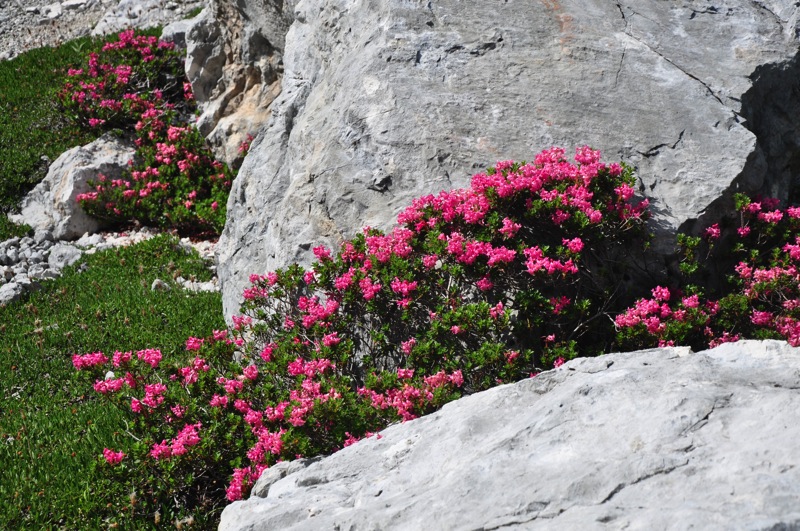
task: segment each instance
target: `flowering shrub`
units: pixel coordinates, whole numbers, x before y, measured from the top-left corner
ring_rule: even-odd
[[[213,159],[201,134],[186,123],[194,104],[191,85],[184,79],[182,58],[171,43],[160,41],[154,37],[138,36],[131,30],[120,33],[118,41],[107,43],[100,53],[91,53],[86,67],[69,71],[70,80],[59,95],[63,106],[80,123],[88,127],[108,129],[118,128],[135,129],[137,151],[135,161],[123,178],[110,180],[101,175],[96,182],[89,183],[93,190],[77,197],[83,209],[93,216],[116,223],[122,223],[135,220],[142,224],[174,228],[185,233],[220,232],[225,222],[225,207],[233,176],[227,166]]]
[[[800,278],[800,207],[791,207],[781,210],[776,199],[753,201],[742,195],[736,195],[736,208],[739,214],[739,224],[723,231],[718,224],[707,227],[702,238],[681,236],[679,242],[684,258],[681,269],[686,276],[686,285],[675,289],[657,287],[652,292],[652,298],[640,300],[616,319],[621,344],[628,348],[678,344],[700,349],[744,338],[768,339],[785,339],[794,346],[800,346]],[[714,276],[726,278],[722,284],[715,286],[705,279],[712,268]],[[701,283],[688,283],[699,278]]]
[[[137,35],[132,29],[120,33],[117,40],[107,42],[99,53],[90,52],[87,64],[82,68],[69,69],[68,74],[69,79],[59,94],[59,99],[64,109],[75,121],[86,126],[106,129],[131,127],[137,122],[137,117],[154,105],[153,99],[159,100],[160,104],[191,110],[183,95],[184,86],[183,59],[172,43],[161,41],[153,36]]]
[[[626,303],[620,285],[622,255],[645,243],[646,202],[633,202],[633,177],[629,167],[601,164],[599,152],[578,148],[574,164],[565,160],[562,148],[541,152],[531,164],[504,162],[472,179],[471,187],[419,198],[398,217],[398,225],[388,234],[368,227],[334,253],[323,247],[313,249],[318,260],[309,271],[297,265],[251,278],[241,316],[234,316],[233,340],[220,331],[205,339],[191,338],[186,342],[187,360],[164,365],[157,350],[115,354],[110,361],[102,352],[73,358],[74,367],[94,374],[96,391],[129,411],[133,418],[129,430],[135,441],[130,446],[105,450],[103,460],[157,504],[177,504],[190,511],[222,489],[219,485],[233,473],[224,495],[230,501],[244,496],[264,469],[277,461],[333,452],[393,423],[415,418],[465,394],[531,376],[579,354],[600,354],[615,337],[611,316],[618,305]],[[173,478],[177,469],[182,471],[180,483],[159,484],[157,469]],[[226,365],[234,347],[239,348],[240,364]]]

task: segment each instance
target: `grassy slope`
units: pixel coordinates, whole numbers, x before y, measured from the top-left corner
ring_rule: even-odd
[[[70,358],[73,353],[138,349],[159,346],[166,357],[182,350],[188,335],[205,335],[215,328],[225,328],[219,294],[191,294],[175,287],[169,292],[152,292],[149,287],[155,278],[168,279],[178,272],[185,277],[195,275],[204,281],[209,275],[198,256],[187,256],[170,237],[163,236],[131,248],[104,252],[87,258],[88,270],[82,273],[71,267],[62,278],[44,283],[41,290],[0,310],[0,432],[0,529],[41,529],[57,527],[76,529],[103,527],[103,511],[108,495],[129,495],[114,492],[114,485],[103,484],[102,475],[94,471],[94,464],[103,446],[113,447],[122,425],[119,414],[100,400],[92,390],[76,384]]]
[[[44,48],[32,50],[9,61],[0,61],[0,241],[19,234],[19,230],[9,223],[6,215],[30,189],[46,175],[47,165],[41,158],[46,155],[52,162],[65,151],[75,146],[85,144],[95,139],[96,135],[79,129],[59,111],[56,95],[62,86],[68,68],[85,62],[88,52],[101,48],[103,40],[85,37],[67,43],[55,48]],[[160,27],[143,33],[160,35]]]

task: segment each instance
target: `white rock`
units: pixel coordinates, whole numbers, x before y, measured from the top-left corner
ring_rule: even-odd
[[[51,248],[48,258],[48,263],[50,268],[60,270],[77,262],[80,258],[82,253],[81,250],[69,244],[59,243]]]
[[[63,2],[62,1],[61,5],[64,9],[69,10],[76,10],[85,8],[88,0],[67,0]]]
[[[4,305],[14,301],[20,297],[25,291],[23,287],[13,282],[10,282],[0,286],[0,305]]]
[[[744,529],[790,529],[800,524],[800,453],[796,450],[800,428],[800,350],[778,341],[744,341],[691,355],[687,349],[661,349],[575,360],[558,369],[515,384],[502,386],[449,404],[437,413],[383,430],[379,439],[371,437],[273,483],[266,498],[253,497],[225,508],[219,531],[249,530],[388,529]]]
[[[151,285],[151,291],[168,291],[172,288],[167,283],[160,279],[155,278]]]
[[[110,136],[105,136],[85,146],[73,148],[63,154],[50,166],[47,176],[22,201],[20,214],[8,216],[16,223],[25,223],[38,230],[42,229],[51,231],[56,239],[74,239],[87,232],[93,232],[99,229],[98,221],[90,217],[81,209],[76,200],[78,194],[90,192],[87,181],[97,179],[101,173],[110,179],[119,178],[133,156],[133,148],[117,139]]]
[[[41,8],[41,13],[48,19],[54,19],[60,17],[62,13],[62,8],[61,4],[57,3],[53,3],[45,6]]]

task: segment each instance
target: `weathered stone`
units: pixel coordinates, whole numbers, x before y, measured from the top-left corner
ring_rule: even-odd
[[[535,529],[792,529],[800,525],[800,455],[795,449],[800,430],[800,351],[778,341],[743,341],[692,355],[687,349],[661,349],[570,361],[560,368],[512,385],[503,386],[453,402],[437,413],[383,430],[381,439],[369,438],[273,483],[266,498],[255,497],[227,506],[221,518],[220,531],[282,529]]]
[[[4,305],[16,300],[25,292],[25,288],[13,282],[10,282],[0,286],[0,305]]]
[[[320,460],[322,458],[304,458],[286,462],[281,462],[265,470],[253,486],[251,493],[253,497],[266,498],[272,485],[278,481],[291,474],[298,472],[303,469]]]
[[[226,316],[236,312],[249,274],[297,262],[309,264],[313,245],[336,246],[366,224],[385,229],[414,197],[468,184],[470,176],[501,159],[530,159],[538,150],[559,144],[570,150],[585,143],[602,150],[605,160],[622,160],[637,167],[640,192],[651,199],[660,251],[672,250],[672,233],[702,217],[714,218],[733,190],[765,190],[786,198],[799,172],[800,134],[789,117],[797,115],[800,84],[796,34],[798,7],[789,0],[768,2],[733,1],[719,7],[706,2],[648,2],[603,0],[492,4],[471,0],[444,0],[430,3],[383,0],[357,2],[309,0],[297,3],[284,46],[280,42],[281,26],[261,27],[262,34],[282,55],[285,73],[280,95],[271,105],[269,121],[259,134],[239,172],[229,201],[228,222],[220,243],[220,270]],[[285,3],[215,1],[216,10],[235,10],[234,5],[278,7]],[[231,37],[213,34],[214,57],[222,57]],[[197,82],[199,98],[223,98],[224,89],[209,95]]]
[[[152,281],[151,287],[151,291],[169,291],[171,287],[167,283],[160,279],[157,278]]]
[[[186,71],[201,111],[197,124],[199,129],[207,138],[218,158],[238,168],[242,157],[239,148],[249,135],[255,135],[269,116],[269,106],[279,92],[284,39],[290,23],[294,0],[269,0],[262,2],[215,2],[199,16],[186,34],[187,49]]]
[[[61,243],[63,244],[56,244],[50,251],[48,258],[48,263],[51,268],[60,270],[75,263],[80,259],[82,252],[72,245]]]
[[[61,4],[57,3],[53,3],[45,6],[41,8],[41,14],[50,20],[55,19],[61,16],[62,12],[62,8]]]
[[[61,5],[64,9],[69,10],[78,10],[83,9],[86,7],[88,0],[67,0],[63,2],[62,1]]]
[[[102,235],[98,234],[93,234],[85,233],[77,240],[74,243],[76,246],[85,248],[88,247],[94,247],[102,243],[104,239]]]
[[[174,21],[176,17],[176,10],[167,8],[168,0],[120,0],[107,10],[92,30],[92,35],[97,36],[118,32],[130,28],[138,28],[143,29],[165,24]],[[195,2],[181,2],[179,13],[184,13],[202,5],[201,1]]]
[[[195,22],[195,18],[191,19],[183,19],[171,22],[162,29],[161,40],[174,43],[179,48],[186,48],[186,34]],[[202,16],[202,13],[198,16]]]
[[[53,242],[53,235],[49,230],[45,229],[36,230],[33,239],[35,243],[40,244],[43,242],[48,241]]]
[[[73,148],[64,153],[50,166],[47,176],[22,201],[20,214],[9,216],[14,222],[27,224],[36,229],[50,230],[56,239],[74,239],[87,232],[94,232],[100,228],[98,221],[90,217],[81,209],[76,200],[77,195],[91,191],[86,181],[97,179],[101,174],[111,179],[119,178],[133,156],[134,150],[130,145],[110,136],[105,136],[85,146]]]

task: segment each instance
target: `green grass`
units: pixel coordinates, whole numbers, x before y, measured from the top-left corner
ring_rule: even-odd
[[[117,350],[134,350],[150,347],[160,348],[166,359],[184,350],[184,340],[190,335],[205,336],[213,329],[224,329],[220,294],[191,294],[174,285],[169,292],[149,290],[154,278],[168,280],[178,275],[206,280],[211,276],[198,256],[185,254],[173,237],[164,235],[132,247],[102,252],[83,259],[89,269],[79,273],[78,265],[68,269],[61,278],[43,283],[42,289],[0,310],[0,498],[0,529],[95,529],[108,527],[106,504],[110,496],[129,496],[105,480],[95,464],[104,446],[112,447],[123,438],[121,415],[81,382],[71,364],[71,354],[101,351],[110,354]],[[142,529],[152,525],[141,521]]]
[[[68,68],[82,64],[90,51],[98,50],[105,41],[97,38],[83,37],[53,48],[47,47],[29,51],[9,61],[0,61],[0,241],[19,234],[25,230],[16,228],[7,221],[6,214],[15,208],[22,197],[46,176],[47,164],[41,157],[45,156],[51,161],[72,147],[90,142],[96,138],[95,132],[82,131],[61,113],[57,101],[56,95],[63,85]],[[160,36],[160,27],[144,33]]]
[[[199,15],[203,8],[202,6],[193,9],[187,13],[184,17],[186,20],[194,18],[198,15]]]

